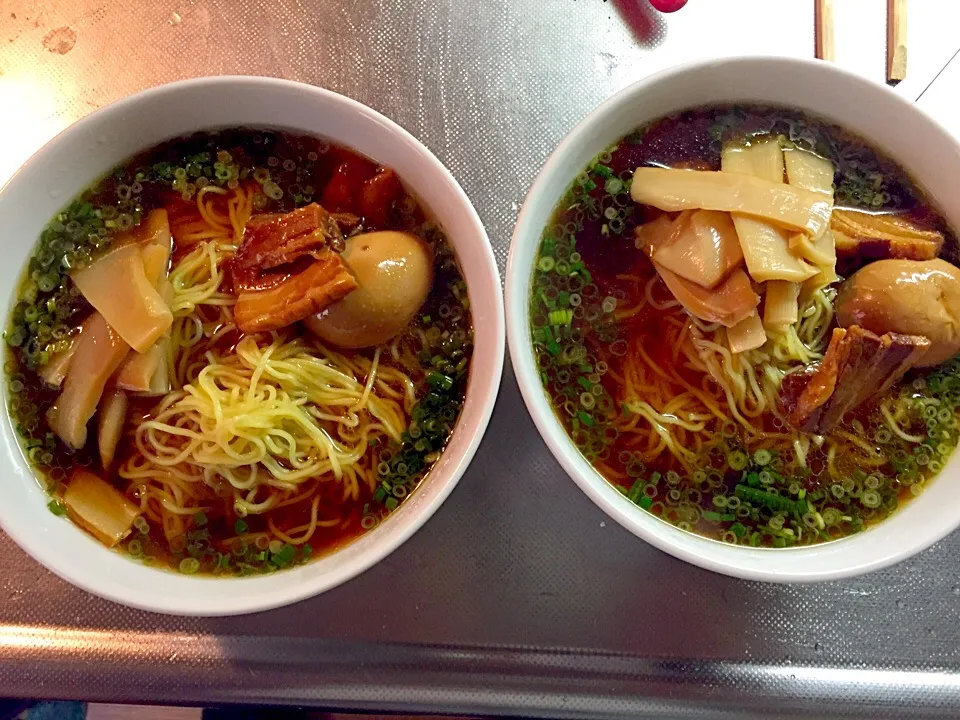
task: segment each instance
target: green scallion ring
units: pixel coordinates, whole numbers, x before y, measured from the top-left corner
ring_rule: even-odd
[[[756,464],[761,466],[765,466],[769,464],[773,458],[772,453],[766,449],[759,449],[754,454],[753,459]]]
[[[746,453],[741,450],[734,450],[729,453],[726,458],[728,466],[735,471],[743,470],[748,465],[748,457]]]
[[[876,508],[880,506],[882,499],[879,493],[875,490],[871,489],[866,489],[861,496],[861,502],[865,507],[872,508]]]
[[[610,177],[604,184],[604,191],[610,195],[618,195],[622,190],[624,185],[623,181],[616,177]]]

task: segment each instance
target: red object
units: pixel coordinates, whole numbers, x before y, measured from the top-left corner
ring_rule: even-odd
[[[400,197],[403,188],[397,176],[393,170],[380,168],[373,177],[365,181],[360,189],[359,204],[360,213],[364,218],[368,228],[380,228],[386,226],[389,214],[396,200]]]
[[[345,160],[338,165],[323,191],[320,202],[323,207],[330,212],[348,212],[358,214],[357,202],[360,190],[364,182],[371,178],[376,173],[376,166],[365,159],[358,157],[352,157]]]
[[[664,13],[671,13],[676,11],[685,6],[687,0],[649,0],[650,4],[657,10]]]

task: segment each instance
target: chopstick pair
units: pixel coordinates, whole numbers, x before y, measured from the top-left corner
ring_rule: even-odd
[[[887,45],[886,52],[887,66],[886,77],[888,82],[898,82],[906,78],[907,51],[906,0],[887,0]],[[816,57],[831,61],[835,59],[835,48],[833,22],[833,0],[815,0],[815,27]]]

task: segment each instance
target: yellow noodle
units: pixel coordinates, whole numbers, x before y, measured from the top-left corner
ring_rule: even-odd
[[[622,379],[615,370],[611,376],[621,389],[620,403],[629,411],[626,418],[613,421],[620,432],[639,441],[648,461],[667,451],[686,469],[705,448],[718,446],[718,440],[732,421],[754,448],[765,447],[793,456],[801,466],[806,466],[810,443],[807,436],[786,426],[776,409],[781,379],[790,370],[822,358],[833,313],[833,289],[824,289],[813,294],[802,310],[800,320],[781,333],[771,335],[763,348],[735,355],[728,350],[725,327],[706,323],[682,314],[675,301],[659,304],[653,296],[656,274],[645,281],[626,275],[617,278],[643,286],[643,297],[638,306],[648,306],[663,313],[663,325],[668,336],[633,343],[622,367]],[[654,361],[646,347],[649,341],[668,345],[673,362],[665,368]],[[773,417],[783,431],[771,431],[758,422],[765,417]],[[689,372],[699,377],[700,388],[691,384],[686,376]]]
[[[912,435],[903,430],[899,425],[898,420],[890,411],[888,402],[884,401],[880,406],[880,410],[890,430],[896,435],[907,442],[916,443],[922,442],[925,438],[922,436]]]
[[[337,526],[342,520],[320,517],[320,487],[336,488],[332,497],[355,502],[379,484],[371,446],[400,443],[416,401],[417,379],[400,368],[422,374],[417,354],[426,343],[425,337],[399,337],[389,347],[376,349],[371,357],[358,353],[348,356],[324,346],[320,341],[287,330],[257,335],[241,335],[233,322],[234,295],[223,291],[224,264],[242,240],[244,227],[253,210],[253,193],[241,187],[231,190],[208,185],[196,192],[197,219],[178,228],[192,248],[171,268],[173,322],[168,359],[172,389],[131,430],[132,451],[118,470],[149,521],[161,525],[168,540],[180,542],[197,512],[231,512],[241,517],[264,514],[281,507],[303,508],[308,523],[286,529],[268,514],[266,533],[243,536],[244,543],[264,536],[297,545],[308,542],[319,528]],[[382,353],[388,353],[397,365],[382,365]]]

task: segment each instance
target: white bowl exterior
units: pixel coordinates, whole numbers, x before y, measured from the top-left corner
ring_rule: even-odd
[[[266,78],[220,77],[173,83],[133,96],[93,113],[59,135],[29,160],[0,193],[0,224],[4,238],[4,261],[0,266],[0,286],[11,291],[0,299],[0,317],[7,318],[17,281],[43,227],[66,202],[115,166],[166,139],[206,129],[240,126],[270,127],[316,135],[350,147],[394,169],[436,217],[456,251],[468,287],[475,332],[475,348],[463,411],[447,448],[423,485],[380,526],[338,551],[306,565],[265,576],[231,579],[190,576],[147,567],[105,548],[65,519],[55,517],[46,507],[49,500],[23,457],[6,412],[0,429],[0,450],[9,469],[0,486],[0,525],[27,552],[61,577],[97,595],[143,609],[183,615],[228,615],[271,609],[323,592],[359,574],[393,551],[425,522],[451,492],[473,456],[487,426],[499,388],[504,352],[504,319],[499,277],[489,240],[474,209],[454,178],[424,146],[396,124],[361,104],[334,93],[303,84]]]
[[[887,566],[926,548],[960,525],[960,453],[955,453],[938,478],[894,516],[860,534],[842,540],[811,547],[782,549],[751,549],[727,545],[679,529],[636,507],[599,475],[573,445],[553,411],[539,379],[530,339],[529,301],[534,260],[542,232],[562,194],[592,158],[642,124],[678,111],[704,105],[744,102],[787,106],[804,110],[857,132],[898,161],[928,194],[952,228],[960,228],[960,196],[954,188],[960,177],[960,146],[938,123],[888,89],[819,61],[759,57],[691,63],[652,76],[625,89],[588,115],[563,141],[544,166],[526,198],[512,238],[506,278],[509,353],[524,400],[538,428],[557,460],[586,494],[622,526],[662,550],[701,567],[742,578],[771,581],[796,582],[843,578]]]

